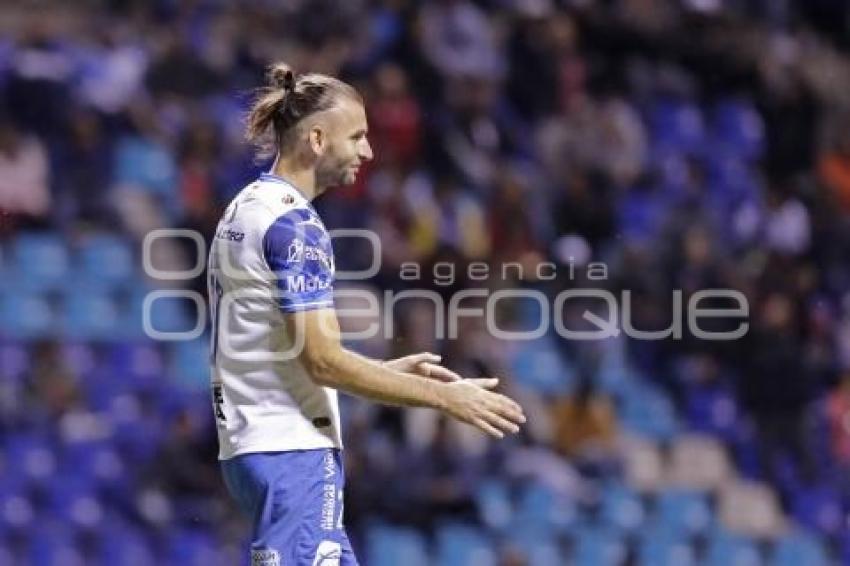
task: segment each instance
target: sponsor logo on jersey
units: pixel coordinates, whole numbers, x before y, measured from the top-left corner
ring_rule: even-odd
[[[230,228],[220,228],[216,234],[216,238],[222,239],[235,242],[239,242],[243,241],[245,234],[241,232],[229,229]]]
[[[287,292],[294,293],[313,292],[323,290],[331,287],[331,279],[323,277],[312,276],[301,275],[287,276]]]
[[[330,272],[334,272],[334,263],[333,256],[321,248],[314,246],[306,246],[304,250],[304,257],[306,260],[317,261],[321,262],[324,268]]]
[[[339,566],[341,559],[342,551],[340,542],[324,540],[319,543],[312,566]]]
[[[303,261],[304,253],[305,246],[303,241],[299,239],[294,239],[290,244],[288,248],[287,255],[287,262],[291,264],[294,263],[299,263]]]
[[[264,548],[260,549],[252,549],[251,556],[251,566],[281,566],[280,556],[277,550],[268,548]]]

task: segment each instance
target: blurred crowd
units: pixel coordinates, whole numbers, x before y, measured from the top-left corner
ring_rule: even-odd
[[[349,488],[345,514],[354,534],[375,517],[428,529],[448,517],[474,517],[473,488],[492,474],[520,483],[532,478],[578,498],[592,497],[594,486],[622,472],[619,443],[632,427],[607,376],[635,375],[672,404],[676,426],[654,432],[662,444],[680,431],[702,432],[725,443],[742,475],[771,482],[789,514],[801,490],[828,491],[850,515],[850,185],[850,55],[847,41],[850,6],[830,1],[566,0],[304,1],[118,0],[82,3],[12,2],[0,7],[0,239],[10,241],[23,232],[52,230],[71,240],[89,232],[118,233],[138,246],[149,230],[166,227],[194,228],[209,238],[228,199],[270,164],[256,162],[243,140],[243,116],[269,62],[283,60],[297,70],[330,73],[351,83],[365,96],[375,157],[353,187],[334,189],[315,203],[330,228],[369,228],[382,240],[380,272],[368,281],[340,283],[375,293],[425,287],[446,298],[467,287],[534,289],[551,298],[564,289],[598,287],[631,295],[632,325],[641,330],[665,330],[674,318],[674,288],[687,298],[700,289],[735,289],[747,298],[749,333],[730,342],[700,340],[686,330],[680,340],[566,341],[551,333],[533,342],[501,340],[487,333],[482,320],[463,318],[457,340],[435,339],[436,314],[428,300],[400,301],[394,310],[395,336],[351,343],[353,348],[385,358],[425,349],[443,354],[445,364],[466,375],[498,374],[525,406],[531,420],[521,437],[496,444],[428,412],[389,410],[347,398],[344,406]],[[178,409],[167,415],[168,441],[143,476],[151,491],[188,502],[187,521],[222,516],[223,496],[216,469],[212,417]],[[58,427],[81,407],[71,370],[50,361],[55,344],[45,344],[32,373],[27,418],[8,426]],[[521,301],[504,301],[497,314],[502,328],[534,329],[540,313]],[[371,251],[349,240],[335,242],[338,269],[369,266]],[[432,267],[453,261],[459,275],[451,286],[435,284]],[[471,280],[465,267],[481,260],[494,268],[485,282]],[[562,316],[572,325],[583,325],[581,313],[598,303],[570,304]],[[413,281],[400,276],[405,262],[419,262],[423,275]],[[540,278],[534,268],[543,261],[557,264],[557,278]],[[593,281],[586,268],[593,261],[607,265],[605,280]],[[192,250],[175,249],[176,263],[193,264]],[[837,537],[847,529],[843,518],[823,534]],[[712,329],[736,328],[741,321],[720,320]],[[151,494],[148,519],[156,515],[157,499]],[[202,277],[189,285],[203,291]]]

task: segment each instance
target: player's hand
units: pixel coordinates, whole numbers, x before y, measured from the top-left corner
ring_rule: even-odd
[[[526,422],[522,408],[513,400],[503,395],[489,390],[497,386],[499,380],[494,378],[483,378],[481,379],[466,379],[449,383],[442,389],[445,405],[444,410],[451,416],[461,421],[472,425],[496,438],[503,438],[506,433],[518,433],[519,425]]]
[[[445,382],[451,382],[458,381],[462,379],[459,375],[446,368],[439,365],[442,356],[428,352],[422,352],[395,359],[384,362],[384,365],[396,371],[408,373],[413,373],[425,377],[436,379]]]

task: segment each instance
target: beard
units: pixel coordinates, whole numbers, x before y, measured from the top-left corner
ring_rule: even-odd
[[[336,156],[328,156],[326,162],[319,165],[316,171],[317,185],[321,187],[342,186],[352,185],[356,180],[356,172],[352,168],[351,160],[343,159]]]

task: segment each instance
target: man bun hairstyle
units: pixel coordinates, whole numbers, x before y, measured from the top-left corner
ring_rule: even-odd
[[[246,138],[256,148],[258,160],[265,160],[288,148],[300,121],[310,115],[330,109],[342,96],[363,103],[362,98],[353,87],[333,77],[315,73],[297,75],[286,63],[276,62],[268,68],[266,81],[268,85],[258,89],[247,119]]]

